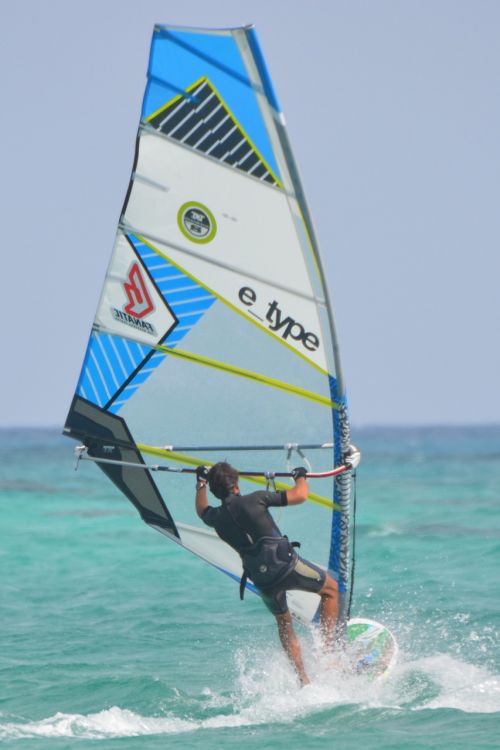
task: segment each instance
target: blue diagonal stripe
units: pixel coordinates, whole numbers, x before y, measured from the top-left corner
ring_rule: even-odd
[[[135,393],[167,355],[161,352],[156,352],[151,356],[152,349],[144,344],[139,344],[115,335],[92,332],[77,390],[78,394],[101,407],[105,406],[121,390],[118,396],[109,407],[110,412],[116,413],[127,400]],[[133,236],[128,236],[155,283],[160,293],[179,322],[162,343],[174,347],[184,338],[216,300],[214,295]],[[127,383],[136,370],[134,377]]]

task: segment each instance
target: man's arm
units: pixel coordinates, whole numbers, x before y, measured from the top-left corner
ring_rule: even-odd
[[[308,498],[308,486],[306,478],[307,471],[304,467],[300,467],[293,470],[292,475],[295,481],[295,487],[292,488],[286,491],[287,503],[289,505],[301,504]]]
[[[195,505],[197,514],[201,519],[204,512],[209,505],[207,496],[206,487],[209,468],[202,466],[197,468],[196,473],[197,479],[195,501]]]
[[[197,483],[195,500],[196,508],[197,515],[202,518],[203,513],[209,505],[207,496],[206,487],[206,483],[201,481]]]

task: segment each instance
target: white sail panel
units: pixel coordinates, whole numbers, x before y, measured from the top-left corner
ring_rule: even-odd
[[[118,233],[112,258],[96,316],[95,323],[96,328],[132,339],[138,342],[153,346],[162,341],[177,324],[177,319],[168,306],[164,297],[160,294],[140,259],[134,251],[133,246],[122,233]]]
[[[304,256],[304,249],[297,234],[289,200],[283,191],[233,169],[223,168],[215,161],[161,137],[143,134],[140,138],[136,174],[124,218],[125,225],[133,232],[150,240],[151,244],[184,269],[245,315],[259,321],[262,325],[324,370],[328,369],[321,321],[318,312],[318,305],[325,305],[324,299],[315,298]],[[211,214],[215,223],[212,237],[201,244],[197,236],[190,237],[182,222],[182,209],[186,206],[198,207],[201,215]],[[169,185],[162,188],[155,187],[165,175],[169,175]],[[195,184],[189,175],[196,175]]]

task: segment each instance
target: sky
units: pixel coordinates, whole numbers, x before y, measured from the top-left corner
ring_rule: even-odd
[[[343,2],[335,0],[192,0],[188,3],[151,0],[45,0],[12,0],[1,3],[0,85],[3,97],[0,131],[2,179],[0,185],[3,236],[2,313],[3,365],[1,369],[0,426],[62,426],[74,392],[130,175],[153,26],[157,23],[225,28],[254,22],[285,116],[319,240],[336,319],[353,425],[379,425],[500,423],[500,348],[499,344],[500,216],[500,4],[494,0],[374,0]]]

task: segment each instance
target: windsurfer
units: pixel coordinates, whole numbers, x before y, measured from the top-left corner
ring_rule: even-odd
[[[196,503],[196,512],[206,525],[214,528],[220,538],[236,550],[241,555],[244,572],[240,591],[242,599],[247,575],[258,589],[266,606],[276,618],[281,645],[294,666],[302,686],[310,683],[303,664],[300,643],[294,630],[286,596],[287,590],[299,590],[317,593],[320,597],[320,623],[325,649],[332,650],[335,638],[335,629],[338,613],[338,587],[336,581],[326,572],[298,555],[293,546],[280,531],[269,512],[270,507],[302,504],[307,499],[308,489],[305,469],[301,467],[293,471],[295,486],[285,491],[274,492],[260,491],[241,496],[238,484],[238,472],[227,462],[216,463],[211,469],[203,466],[197,468]],[[209,505],[206,489],[207,482],[212,493],[222,502],[217,508]]]

